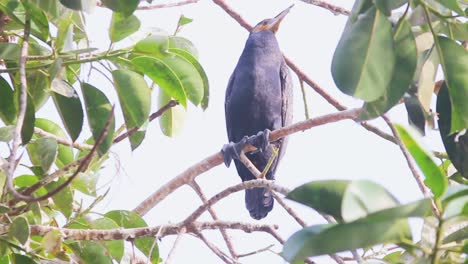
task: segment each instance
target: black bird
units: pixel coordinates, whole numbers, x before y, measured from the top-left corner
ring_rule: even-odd
[[[226,124],[229,141],[238,143],[231,143],[223,147],[226,165],[229,166],[231,159],[234,159],[238,174],[243,181],[254,180],[255,176],[239,161],[239,153],[243,146],[248,143],[257,146],[261,151],[245,154],[259,170],[263,171],[271,158],[274,157],[273,146],[280,152],[265,175],[267,179],[274,180],[278,163],[285,151],[286,145],[286,139],[281,139],[268,145],[268,131],[277,129],[292,123],[292,85],[290,73],[281,52],[275,35],[280,23],[292,7],[291,6],[272,19],[266,19],[257,24],[252,30],[246,42],[244,49],[236,67],[230,78],[226,92],[225,105]],[[265,217],[272,209],[274,200],[270,191],[264,188],[254,188],[245,191],[245,203],[251,217],[258,220]]]

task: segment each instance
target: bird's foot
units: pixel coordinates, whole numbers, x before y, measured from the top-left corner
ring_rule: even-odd
[[[242,140],[236,143],[232,142],[229,143],[224,145],[221,150],[223,154],[224,162],[227,168],[228,167],[229,167],[233,159],[240,159],[240,155],[242,150],[246,144],[248,140],[248,136],[245,136]]]
[[[245,145],[248,144],[255,146],[258,150],[264,152],[267,148],[269,144],[269,140],[270,130],[266,129],[265,130],[257,133],[257,135],[252,136],[248,137],[246,136],[242,138],[242,140],[236,143],[232,142],[224,145],[221,150],[223,154],[225,166],[229,167],[232,160],[235,159],[240,159],[240,155]]]

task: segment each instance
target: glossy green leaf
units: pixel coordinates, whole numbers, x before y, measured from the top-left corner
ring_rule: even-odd
[[[166,64],[162,60],[144,56],[146,57],[138,57],[133,59],[132,63],[136,65],[138,69],[145,73],[147,75],[165,91],[169,95],[173,98],[177,100],[182,106],[186,107],[187,96],[185,92],[184,88],[182,84],[178,78],[176,73]]]
[[[35,71],[33,72],[27,73],[28,94],[34,103],[34,107],[36,111],[40,109],[46,102],[50,96],[50,82],[48,77],[46,73],[42,71]]]
[[[416,162],[423,173],[425,177],[425,185],[430,188],[435,197],[438,198],[442,196],[445,192],[447,188],[448,184],[448,180],[444,174],[441,170],[435,163],[430,156],[418,143],[410,134],[405,128],[399,125],[395,125],[396,128],[404,144]]]
[[[14,126],[5,126],[0,128],[0,141],[3,142],[8,142],[13,139],[14,133]]]
[[[30,229],[29,224],[26,218],[22,216],[17,216],[13,221],[9,228],[8,232],[10,236],[16,238],[20,243],[24,245],[28,240],[30,233]]]
[[[178,135],[181,131],[183,127],[185,119],[186,114],[186,110],[181,105],[177,105],[165,111],[159,118],[159,123],[162,131],[165,136],[172,137]],[[158,99],[158,108],[160,108],[167,104],[172,98],[168,95],[160,88]]]
[[[59,78],[54,78],[51,85],[51,90],[56,93],[68,98],[71,98],[77,96],[74,89],[70,84],[63,80]]]
[[[115,240],[113,241],[104,241],[102,242],[103,244],[107,249],[109,253],[119,264],[124,254],[124,241],[122,240]],[[100,218],[95,220],[90,223],[92,229],[97,229],[103,230],[108,229],[115,229],[120,227],[111,219],[107,218],[103,217],[105,218]]]
[[[126,17],[131,15],[136,9],[139,3],[139,0],[104,0],[102,1],[103,5],[116,12],[122,13]]]
[[[13,91],[11,87],[5,79],[1,76],[0,77],[0,117],[4,123],[10,125],[16,123],[17,111],[15,104],[15,96]]]
[[[77,139],[81,132],[83,125],[83,120],[84,116],[80,98],[79,97],[75,90],[74,92],[74,96],[70,97],[66,97],[60,94],[54,92],[53,95],[54,102],[59,113],[63,123],[73,142]]]
[[[440,89],[437,97],[437,101],[436,110],[438,114],[438,124],[440,135],[446,151],[453,165],[460,173],[464,177],[468,180],[468,133],[463,134],[455,133],[450,133],[451,121],[451,114],[452,116],[451,103],[449,93],[446,83],[444,82]]]
[[[166,54],[169,47],[169,37],[166,35],[151,35],[135,44],[134,48],[134,52],[137,54],[141,53],[142,54],[157,55],[158,57],[162,56]]]
[[[10,255],[10,259],[12,264],[37,264],[37,262],[36,262],[28,256],[20,254],[15,253]]]
[[[9,43],[1,42],[0,45],[0,59],[6,60],[19,61],[20,47],[18,44],[14,43]]]
[[[177,36],[169,36],[168,39],[168,49],[181,49],[191,54],[193,57],[198,58],[198,52],[194,44],[189,40],[185,38]]]
[[[391,15],[391,11],[400,7],[409,1],[407,0],[373,0],[373,1],[378,9],[387,16],[389,16]]]
[[[135,15],[131,15],[126,17],[119,13],[113,13],[109,32],[110,40],[114,43],[126,38],[137,31],[140,27],[141,23],[139,19]]]
[[[186,17],[183,15],[181,15],[178,22],[178,26],[180,27],[187,24],[191,23],[193,20],[193,19]]]
[[[197,70],[202,80],[203,84],[203,96],[200,103],[203,110],[204,110],[208,107],[209,101],[209,85],[208,78],[203,68],[196,58],[190,53],[185,50],[176,48],[170,48],[169,51],[183,57]]]
[[[454,41],[444,37],[437,37],[441,50],[439,55],[449,92],[452,110],[451,113],[451,133],[456,132],[468,127],[468,103],[468,51]]]
[[[105,214],[104,216],[111,219],[116,222],[118,226],[125,228],[131,228],[146,227],[147,225],[141,216],[136,213],[131,211],[118,210],[116,211],[111,211]],[[155,264],[155,263],[159,263],[159,251],[158,246],[154,238],[148,237],[144,237],[146,238],[141,238],[135,239],[135,244],[137,248],[147,256],[151,255],[151,262]]]
[[[41,137],[28,144],[27,147],[28,154],[32,163],[37,166],[40,166],[44,172],[48,172],[55,160],[57,156],[58,150],[58,144],[56,140],[51,138]]]
[[[109,254],[105,246],[97,242],[85,241],[80,241],[78,242],[72,242],[68,244],[73,251],[83,264],[113,264],[112,259]]]
[[[345,191],[351,182],[346,180],[326,180],[322,181],[315,181],[300,186],[296,188],[287,195],[287,198],[308,206],[318,211],[332,216],[339,221],[343,221],[342,212],[342,202]]]
[[[79,173],[75,179],[71,182],[72,187],[81,192],[88,195],[95,197],[97,196],[96,187],[98,179],[98,174],[96,173]]]
[[[342,92],[364,100],[368,102],[373,101],[384,95],[386,89],[391,79],[395,62],[395,56],[391,23],[381,12],[374,7],[370,7],[366,12],[358,15],[355,21],[350,17],[339,42],[334,54],[332,64],[332,75],[336,85]]]
[[[137,127],[141,128],[145,122],[147,122],[150,113],[151,101],[151,91],[143,77],[139,74],[135,72],[127,70],[116,70],[112,72],[115,85],[119,98],[120,103],[123,113],[127,129]],[[145,131],[140,131],[130,137],[130,141],[132,150],[139,146],[143,139]]]
[[[60,126],[49,120],[41,118],[37,118],[35,125],[36,127],[62,138],[67,138],[67,136]],[[64,144],[58,144],[58,151],[57,158],[55,161],[56,165],[60,168],[72,162],[74,158],[72,147],[63,145]]]
[[[360,115],[360,119],[369,119],[377,117],[386,112],[395,105],[396,105],[408,89],[412,81],[416,69],[417,57],[416,43],[409,23],[405,20],[403,20],[396,29],[393,36],[395,49],[395,67],[390,81],[385,90],[384,94],[375,101],[365,103],[364,110]]]
[[[99,138],[103,130],[112,110],[112,106],[106,96],[100,90],[93,86],[87,83],[82,83],[81,87],[86,107],[86,109],[89,125],[95,141]],[[103,142],[99,147],[98,151],[101,156],[105,154],[110,149],[114,135],[115,127],[115,118],[113,118],[107,135]]]
[[[64,188],[59,192],[53,196],[52,195],[52,199],[54,203],[57,208],[56,209],[60,211],[65,217],[69,218],[71,215],[73,211],[73,204],[74,200],[73,197],[73,193],[70,187],[71,186],[67,186]],[[65,182],[65,179],[60,179],[59,181],[53,182],[45,186],[45,187],[49,192],[56,189],[57,187]]]
[[[313,226],[305,228],[293,234],[286,242],[284,246],[282,255],[287,261],[292,262],[298,261],[307,257],[334,253],[349,250],[368,247],[379,244],[388,243],[396,243],[411,240],[411,234],[410,229],[406,219],[393,220],[393,219],[373,222],[371,221],[360,220],[344,224]]]
[[[45,234],[41,242],[41,245],[45,251],[51,254],[55,255],[59,253],[62,249],[62,246],[63,238],[60,231],[58,230],[51,230]]]

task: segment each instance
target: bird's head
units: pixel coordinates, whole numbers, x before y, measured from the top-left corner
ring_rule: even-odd
[[[289,12],[290,10],[294,5],[291,5],[291,6],[284,10],[276,16],[274,18],[266,19],[260,22],[252,29],[252,33],[254,33],[259,32],[264,30],[268,30],[274,33],[276,33],[278,29],[281,22],[284,18]]]

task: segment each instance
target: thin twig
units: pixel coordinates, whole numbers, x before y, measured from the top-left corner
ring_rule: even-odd
[[[43,137],[51,138],[57,141],[57,143],[67,146],[70,146],[80,150],[91,150],[93,146],[88,144],[84,144],[76,142],[72,142],[72,141],[65,138],[60,137],[48,132],[36,127],[34,129],[34,133],[35,133]]]
[[[170,100],[167,104],[163,106],[158,110],[150,115],[149,120],[149,122],[153,121],[155,119],[160,116],[166,111],[171,108],[179,104],[178,103],[176,100]],[[120,135],[114,139],[113,143],[117,143],[132,135],[138,131],[139,127],[134,127],[130,129],[129,129],[124,133],[121,135]]]
[[[137,10],[151,10],[164,8],[168,8],[192,4],[199,2],[199,0],[187,0],[183,1],[173,3],[159,4],[158,4],[146,6],[139,6],[138,5]]]
[[[306,93],[305,89],[304,82],[303,80],[299,79],[300,86],[301,88],[302,96],[304,107],[305,118],[308,119],[310,118],[309,109],[307,101]]]
[[[19,96],[19,109],[16,123],[14,128],[13,135],[13,140],[8,161],[8,167],[6,175],[6,180],[5,182],[7,190],[16,198],[21,196],[15,189],[13,185],[13,181],[14,173],[16,169],[18,161],[17,160],[18,150],[20,146],[21,142],[21,133],[25,119],[26,112],[27,106],[27,89],[26,66],[28,52],[31,23],[30,16],[29,12],[25,12],[25,23],[23,41],[21,45],[19,64],[20,87]]]
[[[254,176],[254,177],[258,179],[263,178],[262,175],[262,174],[250,160],[245,154],[242,150],[239,156],[239,159],[243,164]]]
[[[183,235],[184,234],[186,233],[186,229],[187,228],[183,227],[178,234],[174,243],[170,251],[169,252],[165,262],[165,264],[169,264],[172,263],[172,259],[174,255],[176,249]]]
[[[306,3],[321,7],[328,10],[334,14],[335,15],[339,15],[339,14],[343,15],[348,16],[350,15],[350,11],[349,11],[344,8],[337,6],[336,6],[325,1],[319,0],[300,0]]]
[[[304,220],[300,217],[299,216],[292,208],[288,206],[285,202],[279,195],[274,192],[272,192],[273,196],[278,203],[286,210],[288,214],[292,216],[296,221],[300,225],[303,227],[306,227],[307,225]]]
[[[193,165],[171,180],[161,187],[148,197],[135,208],[134,211],[141,215],[145,214],[152,208],[175,190],[183,185],[188,184],[201,174],[223,163],[223,156],[221,152],[216,152],[203,160]],[[270,141],[274,141],[294,133],[307,130],[313,127],[348,119],[354,120],[359,114],[362,109],[359,108],[339,112],[325,115],[300,122],[279,129],[271,132],[269,139]],[[256,148],[248,144],[244,149],[246,152],[254,150]]]
[[[272,244],[268,246],[254,251],[248,253],[240,254],[238,257],[240,258],[249,256],[261,253],[267,251],[268,251],[273,247],[275,246]]]
[[[231,238],[225,229],[221,228],[220,231],[223,238],[233,259],[237,261],[237,253],[234,248],[234,245]],[[189,185],[194,189],[194,190],[200,198],[202,200],[203,204],[206,204],[208,200],[201,188],[195,180]],[[217,215],[213,208],[212,207],[208,207],[208,211],[210,214],[213,220],[219,220]]]
[[[404,144],[398,132],[395,127],[391,121],[387,116],[383,115],[382,117],[387,124],[390,128],[396,140],[398,145],[406,160],[409,168],[421,191],[425,197],[431,197],[431,194],[424,182],[423,176],[422,176],[417,168],[413,158]],[[432,210],[436,216],[440,216],[440,213],[436,205],[432,201]]]
[[[222,251],[215,245],[208,240],[201,232],[197,232],[196,234],[195,232],[196,237],[203,241],[210,250],[227,264],[231,264],[235,263],[235,261],[230,259],[227,254]]]

